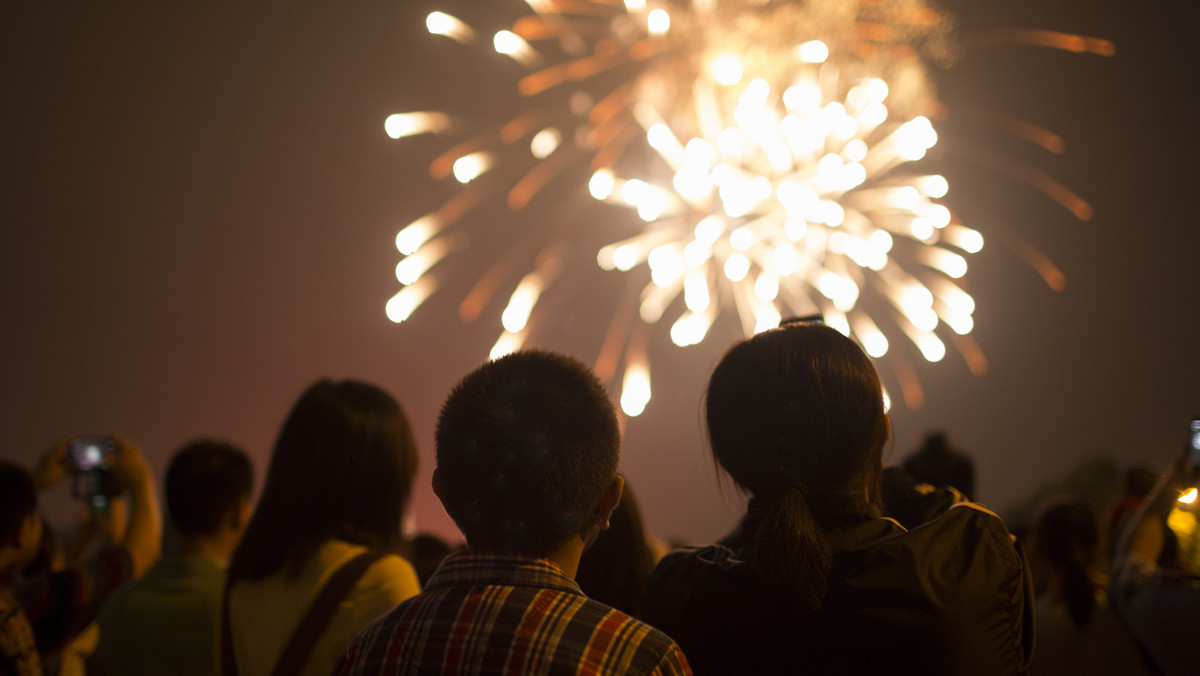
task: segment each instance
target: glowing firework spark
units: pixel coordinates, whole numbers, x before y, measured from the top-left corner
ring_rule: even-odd
[[[919,0],[808,0],[693,0],[689,7],[644,0],[525,0],[533,11],[493,37],[494,49],[529,69],[517,86],[532,106],[491,136],[463,142],[439,157],[430,169],[436,179],[452,175],[464,185],[490,171],[519,140],[538,162],[508,190],[508,206],[520,210],[564,167],[587,160],[593,171],[588,187],[594,198],[633,209],[643,223],[627,237],[601,248],[596,260],[604,270],[630,271],[644,264],[650,271],[637,314],[649,326],[669,316],[671,339],[680,347],[702,342],[718,316],[732,309],[747,335],[778,325],[781,315],[821,313],[830,324],[857,338],[873,358],[886,355],[899,335],[909,339],[929,362],[947,354],[943,336],[953,335],[968,358],[980,352],[966,336],[973,328],[974,301],[956,281],[967,273],[967,255],[980,251],[984,238],[958,221],[942,201],[950,188],[944,177],[921,173],[914,166],[938,140],[928,116],[939,107],[925,76],[927,64],[950,55],[948,20]],[[453,201],[399,232],[397,277],[405,286],[386,306],[389,318],[402,322],[436,289],[427,272],[454,248],[454,224],[469,206]],[[621,402],[628,415],[639,415],[650,398],[650,373],[643,343],[619,328],[611,330],[596,371],[610,377],[623,350],[625,369]],[[504,330],[491,356],[521,347],[533,308],[552,279],[551,265],[538,265],[517,284],[501,317]],[[385,128],[393,138],[453,129],[452,119],[443,113],[421,112],[389,116]],[[436,11],[427,18],[428,31],[465,43],[483,39],[459,19]],[[1043,43],[1058,34],[1039,33]]]

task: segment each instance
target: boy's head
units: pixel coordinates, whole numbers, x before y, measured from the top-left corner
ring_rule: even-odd
[[[451,392],[439,415],[436,437],[438,495],[471,546],[546,556],[575,535],[583,535],[597,520],[599,504],[614,481],[619,457],[620,434],[616,413],[602,385],[586,366],[572,358],[546,351],[517,352],[484,364],[461,380]]]
[[[187,444],[174,455],[167,469],[165,480],[167,510],[171,520],[182,536],[202,537],[215,535],[225,526],[231,524],[244,526],[246,509],[252,493],[253,473],[251,461],[243,451],[227,442],[200,440]]]

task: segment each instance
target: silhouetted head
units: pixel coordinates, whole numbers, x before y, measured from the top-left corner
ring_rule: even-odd
[[[462,379],[452,390],[440,413],[436,435],[439,498],[471,546],[545,556],[593,523],[598,506],[615,477],[619,454],[619,429],[616,414],[604,388],[588,368],[575,359],[546,351],[523,351],[486,363]]]
[[[323,542],[335,539],[386,550],[394,549],[400,541],[402,521],[417,466],[417,453],[409,422],[397,402],[384,390],[364,382],[320,380],[306,390],[288,415],[275,444],[260,501],[229,569],[234,578],[260,579],[286,566],[295,573]]]
[[[1099,528],[1096,516],[1089,507],[1073,498],[1063,497],[1048,502],[1040,508],[1033,527],[1033,543],[1035,554],[1051,566],[1062,597],[1075,623],[1081,627],[1086,625],[1095,607],[1095,588],[1089,574],[1096,557],[1099,540]]]
[[[24,467],[5,461],[0,461],[0,546],[16,546],[22,530],[28,520],[37,515],[37,494],[32,475]]]
[[[860,518],[868,514],[881,468],[881,452],[889,431],[880,381],[866,354],[850,339],[822,323],[799,322],[764,332],[733,346],[714,369],[706,395],[706,417],[710,441],[716,461],[742,489],[752,495],[743,526],[744,553],[767,587],[779,595],[780,601],[806,610],[821,607],[833,559],[823,528],[834,519]]]
[[[1146,497],[1153,489],[1158,479],[1158,474],[1145,465],[1138,465],[1128,469],[1123,478],[1123,491],[1125,495],[1137,497]]]
[[[934,432],[927,435],[918,451],[904,461],[901,467],[917,480],[937,487],[950,486],[957,489],[969,499],[975,498],[974,464],[970,457],[959,449],[950,448],[945,432]]]
[[[824,324],[808,322],[788,325],[761,333],[736,345],[725,354],[711,376],[706,397],[706,416],[710,442],[717,462],[740,487],[758,498],[777,494],[802,481],[810,497],[839,494],[860,495],[880,471],[881,455],[889,428],[883,406],[882,388],[875,369],[862,349],[852,340]]]
[[[1035,520],[1034,529],[1034,545],[1039,554],[1053,565],[1064,565],[1071,562],[1089,563],[1096,557],[1096,547],[1099,541],[1099,531],[1095,515],[1087,506],[1072,498],[1056,498],[1042,506]]]
[[[181,535],[212,536],[250,499],[253,487],[253,471],[251,461],[243,451],[229,443],[212,440],[198,440],[185,445],[172,458],[165,474],[165,493],[168,515]]]

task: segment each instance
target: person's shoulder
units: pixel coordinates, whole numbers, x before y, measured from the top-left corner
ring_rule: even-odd
[[[1006,540],[1010,539],[1009,531],[1000,516],[986,507],[975,502],[963,501],[952,505],[944,512],[923,523],[914,525],[910,528],[910,532],[933,531],[975,531],[989,534]]]
[[[719,544],[679,547],[667,553],[656,566],[655,573],[659,570],[698,568],[698,569],[713,568],[720,570],[729,570],[740,566],[745,563],[740,553],[732,548]]]
[[[421,586],[416,576],[416,571],[406,558],[392,554],[385,554],[372,563],[365,571],[354,588],[355,596],[372,599],[385,610],[396,604],[413,597],[421,591]]]
[[[397,600],[402,600],[412,597],[420,591],[420,587],[415,569],[411,563],[401,556],[394,554],[384,554],[365,571],[359,583],[360,588],[372,589],[382,593],[389,594]]]
[[[936,554],[958,560],[965,565],[982,561],[979,556],[986,552],[1008,562],[1011,567],[1023,568],[1023,556],[1019,545],[999,516],[985,507],[973,502],[960,502],[953,505],[942,514],[924,523],[917,525],[906,531],[899,531],[879,540],[863,543],[862,547],[869,551],[886,551],[898,548],[925,552],[925,556]],[[960,552],[969,548],[973,556],[961,557],[953,552]]]
[[[669,553],[656,565],[647,584],[647,598],[666,596],[676,598],[691,596],[696,590],[706,589],[715,584],[724,587],[748,574],[750,567],[739,552],[719,544],[703,546],[693,546],[678,548]]]
[[[608,650],[619,651],[622,660],[627,659],[627,663],[618,665],[613,673],[632,674],[691,674],[679,645],[667,633],[649,623],[595,600],[584,598],[581,604],[596,616],[593,643],[608,646]]]

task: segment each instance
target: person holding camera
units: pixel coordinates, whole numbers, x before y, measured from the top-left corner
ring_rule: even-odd
[[[1171,532],[1166,520],[1179,499],[1200,484],[1200,416],[1192,422],[1190,442],[1184,453],[1173,462],[1130,520],[1118,543],[1109,582],[1109,599],[1121,620],[1160,672],[1168,675],[1196,673],[1194,636],[1200,624],[1200,576],[1159,566],[1159,557]]]
[[[139,447],[121,437],[107,437],[87,445],[102,454],[95,466],[81,469],[78,438],[60,442],[45,456],[34,473],[12,463],[0,461],[0,674],[42,674],[42,665],[55,661],[61,648],[94,620],[103,601],[126,580],[140,576],[157,560],[161,546],[161,514],[151,471]],[[74,480],[76,497],[86,501],[95,510],[106,510],[117,495],[128,495],[130,516],[121,538],[77,566],[25,576],[22,572],[37,552],[42,535],[42,520],[37,508],[37,491],[57,484],[69,476]]]

